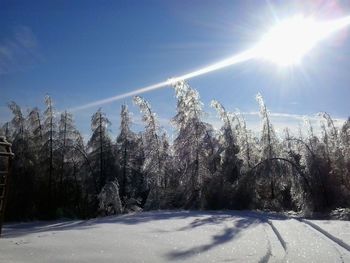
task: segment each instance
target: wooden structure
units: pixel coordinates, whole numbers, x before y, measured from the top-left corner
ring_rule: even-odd
[[[9,187],[9,180],[11,175],[12,161],[14,155],[12,152],[11,148],[11,144],[6,141],[5,137],[0,137],[0,237],[1,235],[2,226],[4,219],[5,209]]]

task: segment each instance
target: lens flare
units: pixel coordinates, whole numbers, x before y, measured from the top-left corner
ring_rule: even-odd
[[[310,17],[305,17],[300,14],[289,19],[280,22],[262,37],[261,41],[252,48],[223,60],[183,75],[169,79],[165,81],[122,94],[93,102],[70,109],[72,112],[106,104],[140,94],[169,86],[181,80],[187,80],[202,75],[230,66],[253,59],[261,59],[268,60],[283,66],[294,65],[300,63],[306,54],[317,45],[317,43],[334,33],[350,25],[350,16],[344,17],[339,19],[323,22],[319,22]]]

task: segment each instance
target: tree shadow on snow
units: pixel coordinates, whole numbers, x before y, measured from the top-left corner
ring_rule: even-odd
[[[85,220],[66,220],[44,221],[39,221],[27,223],[17,223],[5,224],[3,227],[3,232],[1,238],[14,238],[32,234],[52,231],[81,230],[90,229],[96,227],[100,224],[116,224],[133,225],[145,223],[158,220],[179,219],[187,218],[191,216],[204,216],[205,212],[181,211],[154,211],[150,212],[144,212],[134,213],[116,216],[110,216]]]
[[[200,251],[204,251],[222,243],[227,242],[233,238],[243,229],[257,223],[271,217],[268,214],[245,211],[184,211],[161,211],[142,212],[117,216],[111,216],[86,220],[67,220],[45,221],[41,221],[26,223],[4,224],[3,231],[1,238],[14,238],[36,233],[72,230],[83,230],[95,228],[100,224],[110,224],[135,225],[150,222],[165,220],[186,219],[191,219],[193,216],[194,220],[190,224],[174,231],[182,231],[199,227],[204,225],[213,224],[220,224],[224,221],[233,219],[235,216],[244,217],[237,220],[234,228],[228,228],[223,231],[223,233],[213,236],[213,242],[205,246],[195,248]],[[178,256],[176,254],[170,254],[170,258]],[[277,218],[273,216],[274,219],[284,219],[282,218]],[[192,253],[188,252],[184,255]],[[166,232],[170,231],[162,231]]]
[[[263,222],[263,221],[258,218],[252,217],[247,217],[234,220],[234,225],[231,227],[227,227],[218,234],[213,235],[211,241],[207,244],[202,245],[193,247],[185,250],[180,251],[170,252],[165,255],[168,260],[179,260],[191,257],[201,253],[203,253],[223,244],[229,242],[240,235],[240,232],[250,227],[252,227]],[[199,227],[208,224],[221,224],[230,220],[232,221],[234,219],[231,214],[225,214],[221,215],[213,215],[209,217],[202,219],[196,219],[187,226],[179,229],[178,231],[184,231]]]
[[[28,223],[6,224],[3,228],[3,232],[1,238],[14,238],[32,234],[47,232],[62,231],[74,229],[77,230],[89,229],[92,226],[86,221],[74,221],[68,220],[70,221],[55,220],[57,221],[39,221]]]

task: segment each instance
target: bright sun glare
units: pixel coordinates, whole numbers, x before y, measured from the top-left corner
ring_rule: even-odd
[[[282,66],[294,65],[300,63],[304,55],[310,51],[319,41],[328,34],[328,30],[318,22],[317,22],[312,18],[307,18],[301,15],[298,15],[280,22],[263,36],[262,40],[257,46],[258,57],[268,60]]]

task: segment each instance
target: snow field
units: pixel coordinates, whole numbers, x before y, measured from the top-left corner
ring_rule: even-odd
[[[171,211],[158,211],[80,221],[69,221],[41,222],[5,225],[4,235],[0,240],[0,262],[133,262],[279,262],[350,262],[349,251],[340,246],[320,232],[304,222],[295,219],[275,217],[262,213],[225,211],[221,212]],[[338,229],[347,222],[329,221],[329,225],[335,225],[331,228]]]

